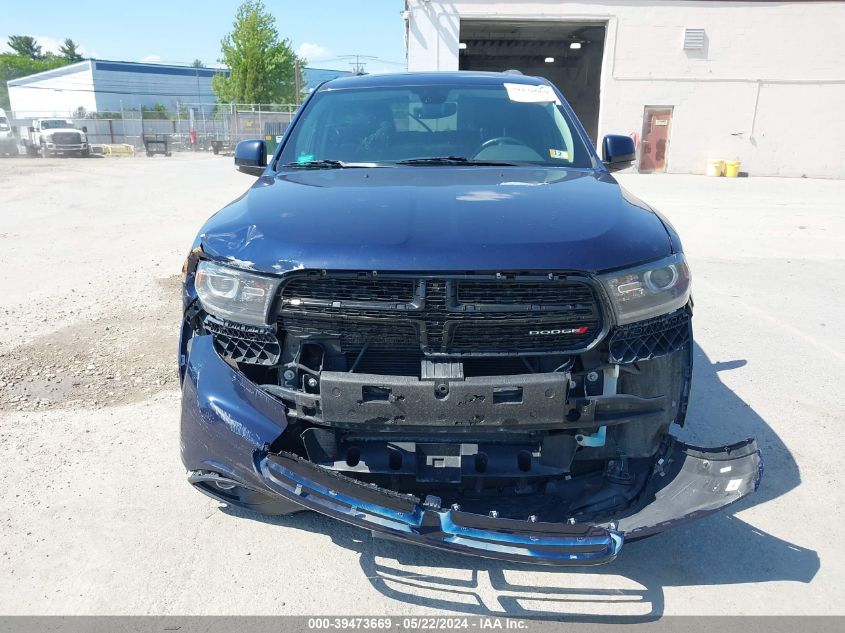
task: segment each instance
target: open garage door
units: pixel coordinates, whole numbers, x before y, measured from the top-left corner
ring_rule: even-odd
[[[604,23],[541,21],[467,20],[460,23],[459,70],[491,71],[518,70],[527,75],[546,77],[560,89],[573,108],[594,144],[597,138],[600,97],[600,80],[606,28]]]

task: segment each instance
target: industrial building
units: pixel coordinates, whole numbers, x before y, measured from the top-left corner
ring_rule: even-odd
[[[86,112],[119,112],[126,109],[152,108],[161,103],[167,110],[176,110],[179,104],[188,104],[199,111],[211,112],[218,101],[211,87],[212,76],[226,70],[170,65],[100,60],[92,59],[13,80],[7,82],[11,107],[17,118],[41,116],[68,116],[81,108]]]
[[[562,90],[594,142],[609,133],[631,134],[638,143],[637,168],[643,172],[704,173],[709,158],[741,160],[742,170],[756,176],[845,177],[845,73],[844,2],[745,0],[604,0],[600,2],[548,0],[407,0],[405,13],[408,69],[412,71],[451,70],[515,70],[548,78]]]
[[[149,109],[161,104],[168,110],[175,111],[181,106],[191,107],[199,115],[211,113],[218,101],[211,85],[213,75],[230,72],[225,69],[102,60],[91,59],[7,82],[12,112],[17,119],[51,116],[70,116],[79,111],[104,113],[145,108]],[[310,68],[302,70],[303,88],[306,93],[325,80],[350,73],[345,71]]]

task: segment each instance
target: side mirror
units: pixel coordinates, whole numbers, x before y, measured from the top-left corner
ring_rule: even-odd
[[[630,167],[633,163],[636,157],[636,150],[634,142],[631,137],[623,135],[606,135],[603,140],[602,147],[602,160],[608,171],[613,172]]]
[[[266,145],[263,140],[246,140],[238,143],[235,149],[234,158],[234,163],[239,171],[245,173],[256,176],[260,176],[263,172],[267,164]]]
[[[33,126],[29,126],[28,129],[29,132],[35,132],[35,127]]]
[[[82,126],[81,131],[87,134],[88,133],[88,129],[87,126]]]

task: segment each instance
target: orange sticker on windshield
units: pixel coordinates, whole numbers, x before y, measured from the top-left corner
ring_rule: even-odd
[[[550,148],[549,151],[550,157],[554,159],[569,160],[569,155],[568,151]]]

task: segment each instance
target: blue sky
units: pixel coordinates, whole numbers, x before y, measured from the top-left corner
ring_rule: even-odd
[[[219,56],[221,38],[229,31],[239,2],[232,0],[200,1],[190,0],[169,1],[159,0],[112,3],[41,0],[35,9],[26,2],[5,2],[0,21],[0,49],[6,50],[7,35],[34,35],[46,50],[55,49],[66,36],[80,44],[85,55],[104,59],[169,63],[189,63],[197,57],[210,66],[215,64]],[[347,0],[265,0],[266,7],[275,16],[280,35],[291,39],[294,49],[307,58],[311,66],[349,70],[349,60],[338,57],[353,54],[373,56],[378,60],[364,60],[368,72],[404,71],[404,28],[400,13],[404,8],[404,0],[369,0],[362,2]]]

